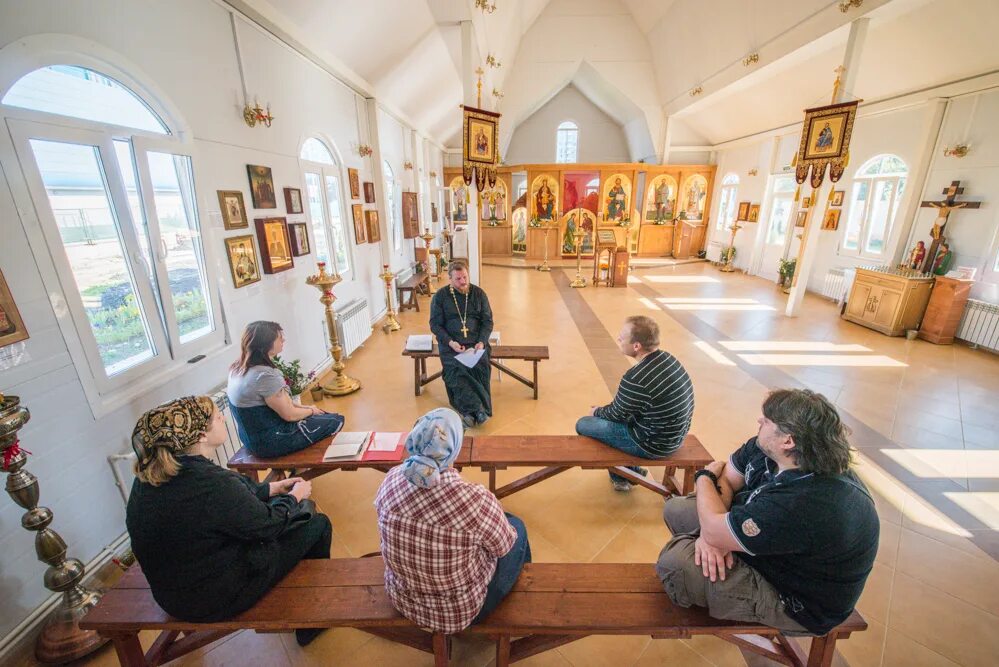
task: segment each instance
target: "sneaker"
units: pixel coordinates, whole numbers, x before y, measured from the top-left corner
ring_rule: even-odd
[[[305,628],[295,630],[296,641],[300,647],[304,647],[308,645],[322,633],[327,628]]]
[[[463,424],[466,429],[474,427],[476,423],[475,419],[472,415],[466,414],[461,416],[461,420]]]
[[[627,481],[622,479],[612,479],[612,485],[615,491],[620,492],[630,492],[633,485]]]
[[[482,424],[486,422],[489,418],[485,411],[480,411],[475,414],[475,420],[477,424]]]

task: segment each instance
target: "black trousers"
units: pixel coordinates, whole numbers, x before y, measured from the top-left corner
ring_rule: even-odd
[[[281,536],[279,540],[279,553],[277,566],[268,589],[274,586],[282,579],[303,559],[329,559],[332,539],[332,526],[330,520],[323,514],[316,514],[309,522]]]

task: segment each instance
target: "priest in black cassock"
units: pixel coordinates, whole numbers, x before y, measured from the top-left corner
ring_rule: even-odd
[[[490,385],[489,338],[493,328],[492,312],[486,293],[480,287],[470,284],[467,267],[464,262],[455,260],[448,267],[449,285],[436,291],[431,302],[430,327],[437,340],[443,371],[443,378],[450,403],[467,428],[483,423],[492,415]],[[458,354],[471,349],[484,350],[484,354],[471,369],[456,359]]]

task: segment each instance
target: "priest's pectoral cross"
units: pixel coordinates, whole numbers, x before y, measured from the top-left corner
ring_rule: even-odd
[[[959,208],[977,209],[981,207],[981,202],[955,202],[956,197],[963,194],[964,188],[959,186],[960,181],[953,181],[950,186],[941,192],[947,197],[941,201],[923,201],[920,207],[937,209],[938,215],[931,231],[932,241],[931,246],[922,267],[922,272],[927,273],[931,271],[940,244],[946,241],[944,233],[951,211]]]
[[[467,326],[463,325],[461,329],[463,337],[467,338],[469,333],[469,328],[468,330]]]

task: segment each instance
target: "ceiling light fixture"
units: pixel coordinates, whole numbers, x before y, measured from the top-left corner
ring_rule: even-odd
[[[751,65],[759,62],[759,53],[753,53],[742,60],[743,65],[747,67]]]
[[[497,8],[495,2],[490,4],[487,0],[475,0],[475,8],[479,9],[485,14],[490,14],[494,12]]]
[[[944,152],[944,157],[951,157],[964,158],[970,151],[970,146],[962,143],[951,147],[945,147]]]
[[[854,8],[859,8],[863,5],[863,0],[842,0],[839,4],[839,9],[842,13],[846,13],[849,9]]]
[[[493,96],[499,99],[501,99],[505,96],[502,92],[495,88],[493,88],[492,93]]]
[[[502,63],[491,54],[488,54],[486,60],[487,65],[494,68],[498,68],[502,66]]]
[[[703,88],[699,85],[693,89],[689,93],[691,97],[695,97],[703,93]]]

